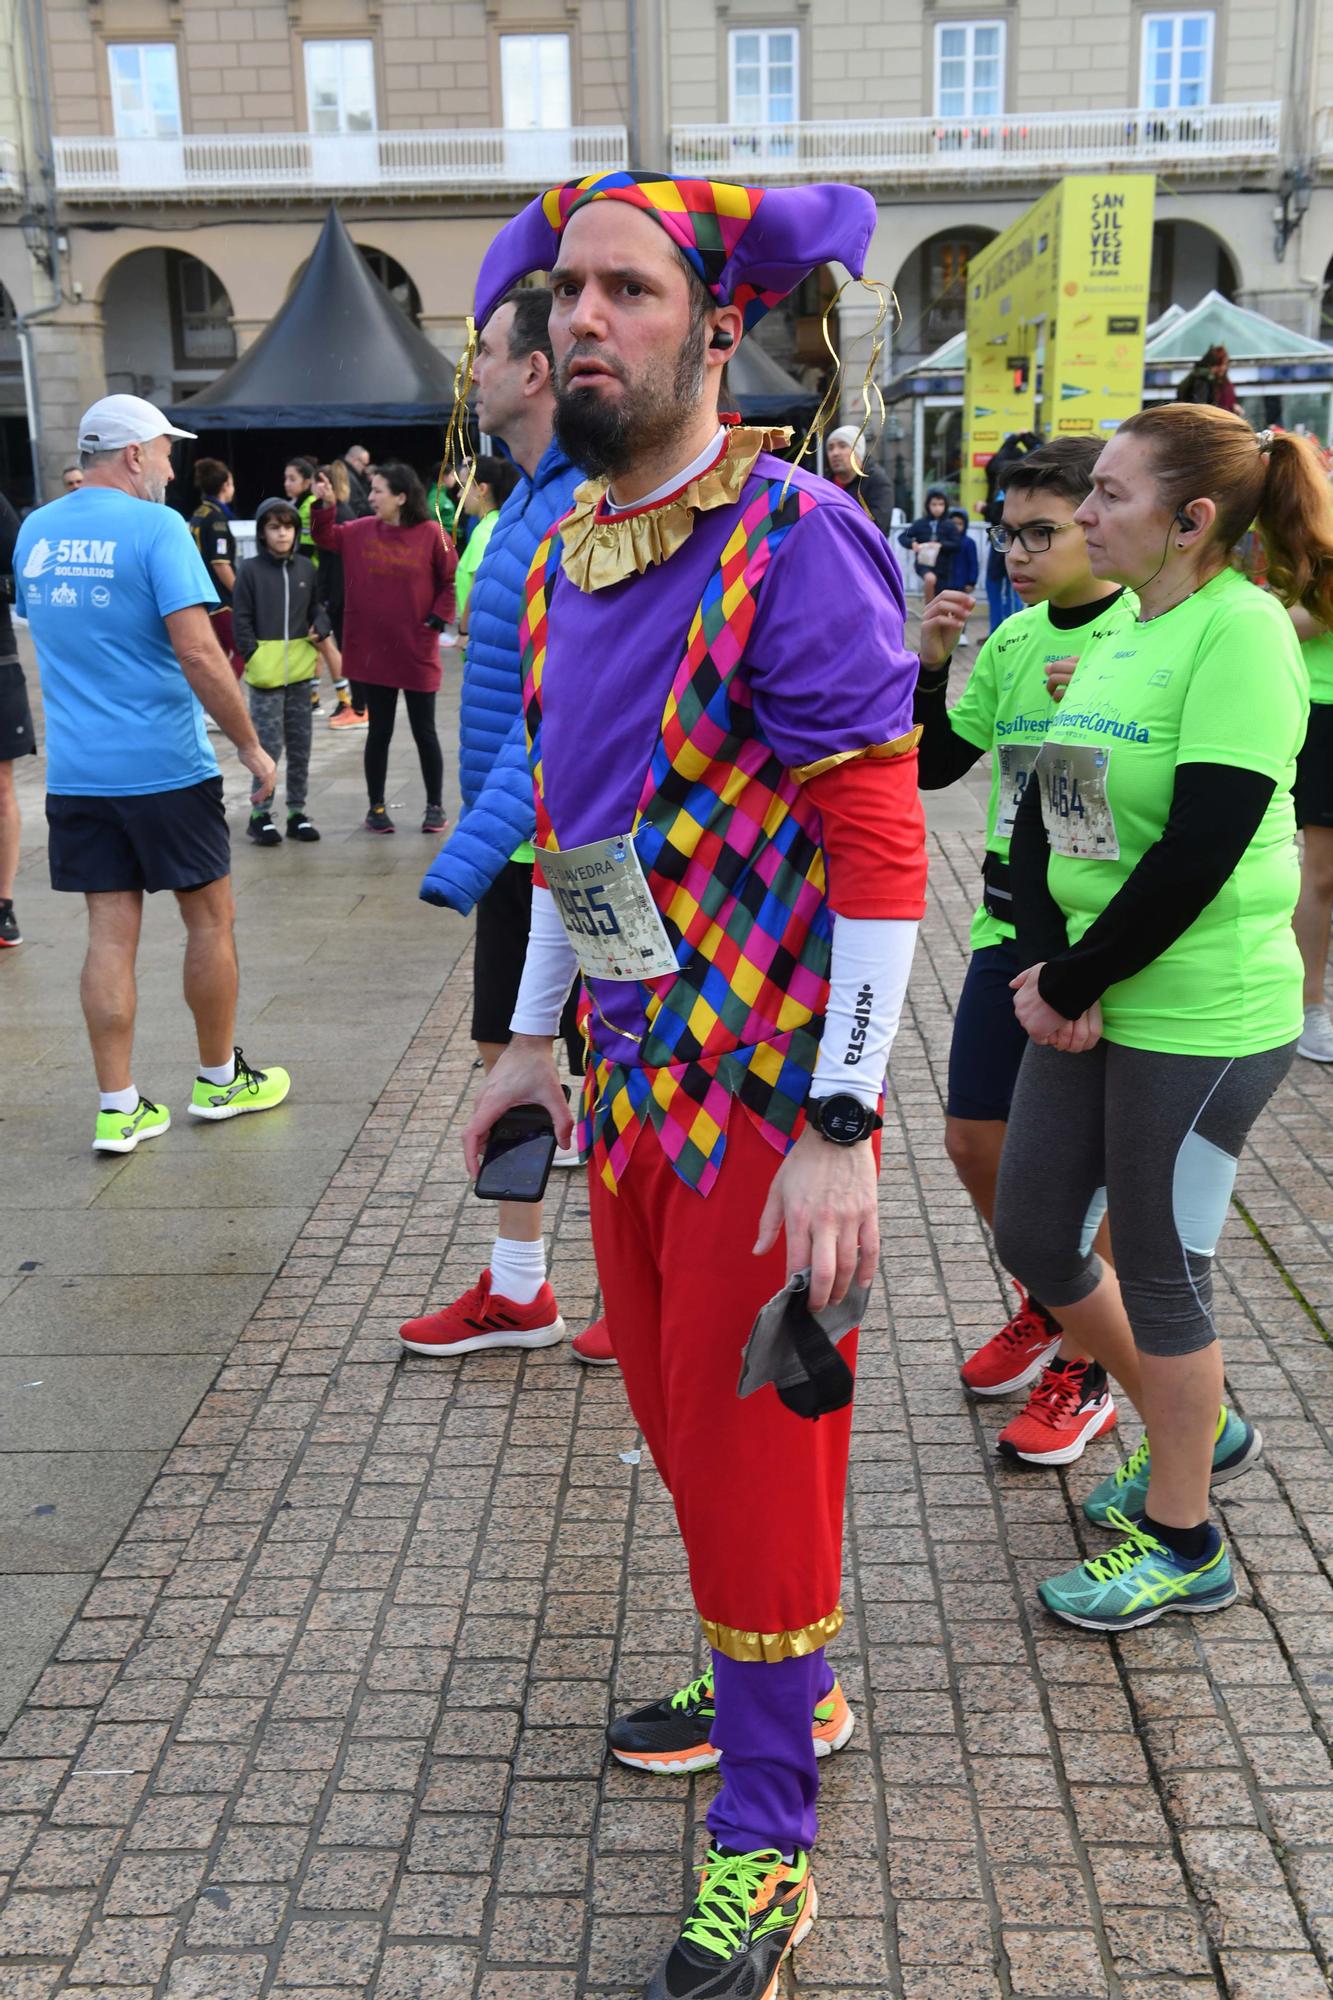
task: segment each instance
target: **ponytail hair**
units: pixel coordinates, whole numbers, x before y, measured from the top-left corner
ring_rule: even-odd
[[[1299,604],[1325,629],[1333,628],[1333,489],[1315,446],[1309,438],[1285,432],[1273,432],[1269,446],[1267,476],[1256,522],[1266,551],[1269,588],[1288,606]]]
[[[1259,433],[1240,415],[1209,404],[1172,403],[1150,407],[1125,421],[1118,432],[1139,437],[1148,445],[1161,504],[1172,512],[1203,496],[1212,499],[1218,511],[1212,543],[1227,555],[1254,524],[1265,548],[1269,589],[1287,606],[1299,603],[1325,628],[1333,628],[1333,491],[1316,447],[1306,438],[1278,430]]]

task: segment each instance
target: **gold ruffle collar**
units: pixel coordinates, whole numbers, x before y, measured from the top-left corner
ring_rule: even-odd
[[[715,465],[689,483],[680,493],[645,511],[609,517],[600,516],[599,509],[609,483],[603,478],[588,480],[575,489],[573,509],[560,526],[563,571],[580,590],[590,594],[665,561],[681,547],[692,532],[696,513],[736,503],[760,453],[784,448],[791,441],[792,431],[733,427],[726,432],[726,449]]]

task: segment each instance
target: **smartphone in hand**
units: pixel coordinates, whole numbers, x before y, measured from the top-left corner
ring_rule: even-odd
[[[548,1111],[542,1105],[530,1104],[513,1107],[492,1126],[474,1191],[479,1199],[499,1201],[539,1202],[543,1197],[557,1146],[553,1122]]]

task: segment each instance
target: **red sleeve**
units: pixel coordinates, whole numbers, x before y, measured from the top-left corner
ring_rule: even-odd
[[[534,862],[533,875],[533,887],[546,889],[548,885],[539,859]]]
[[[335,506],[315,504],[311,507],[309,517],[311,537],[318,548],[336,552],[343,537],[343,525],[338,523]]]
[[[889,759],[855,758],[809,781],[803,789],[821,811],[830,907],[837,913],[851,918],[917,920],[925,915],[927,870],[924,814],[917,786],[917,752]]]

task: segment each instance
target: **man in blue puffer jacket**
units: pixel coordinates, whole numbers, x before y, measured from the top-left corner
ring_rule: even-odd
[[[499,441],[524,476],[501,510],[470,592],[460,717],[460,776],[463,810],[457,828],[431,864],[420,887],[422,899],[465,914],[477,907],[472,1034],[488,1070],[507,1043],[528,941],[533,875],[534,792],[524,733],[519,628],[525,580],[534,552],[552,525],[566,513],[583,475],[553,441],[555,404],[549,332],[550,293],[522,288],[500,302],[481,331],[474,376],[480,429]],[[415,1351],[449,1354],[508,1346],[526,1348],[555,1344],[566,1333],[547,1274],[540,1204],[501,1203],[490,1266],[461,1298],[403,1329]],[[567,1009],[571,1068],[581,1075],[582,1049]],[[580,1358],[609,1361],[609,1349]]]

